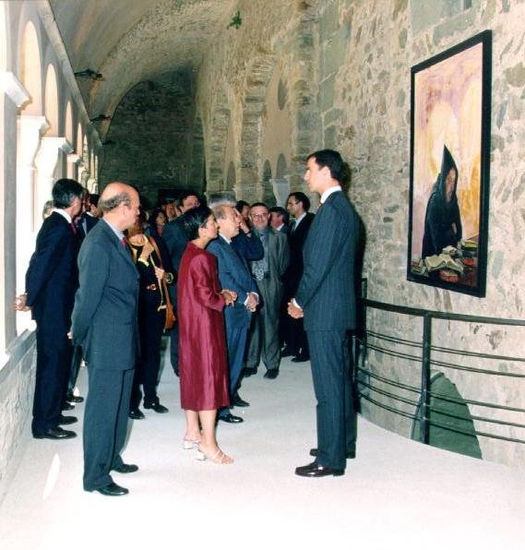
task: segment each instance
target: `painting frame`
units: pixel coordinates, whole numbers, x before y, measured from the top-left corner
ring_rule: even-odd
[[[490,166],[491,98],[492,68],[492,31],[486,30],[412,67],[411,77],[410,181],[407,267],[407,280],[483,298],[486,291]]]

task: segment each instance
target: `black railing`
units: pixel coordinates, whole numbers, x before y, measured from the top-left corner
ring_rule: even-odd
[[[453,356],[502,361],[524,365],[525,357],[484,353],[472,350],[452,349],[433,344],[432,328],[434,320],[446,320],[451,322],[472,323],[525,328],[525,320],[485,317],[441,312],[389,304],[363,298],[363,324],[365,328],[362,334],[357,336],[354,351],[357,385],[359,398],[392,413],[413,420],[413,436],[415,425],[419,427],[418,439],[424,443],[429,443],[430,428],[434,427],[469,436],[484,437],[516,443],[525,444],[525,439],[491,432],[474,430],[466,431],[453,422],[443,421],[443,417],[463,422],[475,420],[494,425],[525,429],[525,423],[473,415],[468,418],[445,410],[445,406],[431,406],[431,399],[437,404],[449,403],[453,406],[465,405],[513,413],[525,413],[525,409],[508,403],[492,403],[469,399],[458,399],[431,390],[432,367],[464,371],[507,378],[525,379],[525,370],[499,370],[463,365],[454,360],[446,361],[432,357],[436,352]],[[393,335],[368,329],[367,318],[372,310],[379,310],[397,315],[414,317],[421,320],[421,339],[411,340]],[[371,351],[381,355],[417,363],[420,369],[419,386],[393,379],[369,368],[368,356]],[[392,349],[387,345],[403,346],[404,350]],[[525,329],[521,340],[525,340]],[[441,422],[431,417],[439,417]],[[366,296],[366,281],[364,285]]]

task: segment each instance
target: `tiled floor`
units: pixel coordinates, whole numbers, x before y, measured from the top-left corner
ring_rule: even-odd
[[[178,382],[169,366],[164,369],[160,390],[161,401],[171,409],[165,416],[146,411],[146,420],[130,422],[130,435],[124,459],[140,465],[139,473],[115,476],[115,481],[131,489],[129,496],[114,498],[83,492],[81,438],[60,442],[31,439],[28,432],[24,453],[9,492],[0,506],[0,550],[137,548],[142,550],[184,548],[201,550],[280,548],[443,549],[525,549],[525,475],[521,471],[424,446],[385,431],[360,418],[357,460],[349,461],[345,477],[306,479],[293,475],[294,467],[309,462],[308,449],[315,444],[314,401],[308,364],[296,365],[285,359],[277,380],[264,380],[261,373],[246,380],[240,395],[252,403],[249,408],[234,410],[246,419],[241,425],[219,425],[219,444],[236,459],[234,465],[224,466],[197,462],[192,451],[181,450],[184,421],[179,405]],[[77,405],[75,414],[82,417],[83,405]],[[82,371],[81,386],[86,378]]]

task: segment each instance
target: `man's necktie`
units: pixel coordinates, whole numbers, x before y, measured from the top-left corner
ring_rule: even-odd
[[[76,235],[77,233],[77,228],[74,222],[72,220],[70,223],[70,227],[73,234]]]

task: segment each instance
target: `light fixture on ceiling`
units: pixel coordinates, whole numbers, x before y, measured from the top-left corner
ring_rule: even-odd
[[[102,74],[88,68],[82,71],[73,73],[75,74],[73,75],[78,78],[89,78],[95,81],[99,81],[104,79]]]
[[[107,115],[101,114],[96,117],[89,120],[92,122],[100,122],[107,121],[111,119],[111,116]]]
[[[242,17],[241,19],[240,11],[237,11],[232,17],[231,21],[230,22],[227,27],[227,29],[234,27],[238,30],[242,24]]]

